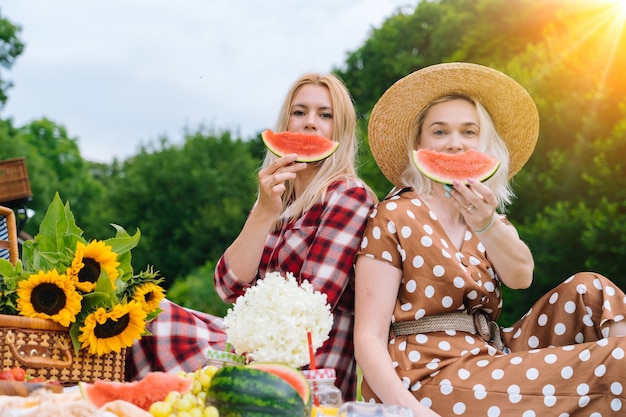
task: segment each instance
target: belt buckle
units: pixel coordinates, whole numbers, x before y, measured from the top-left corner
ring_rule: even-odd
[[[487,314],[479,310],[473,313],[473,318],[474,324],[477,334],[479,334],[485,342],[490,342],[492,339],[491,329],[489,325],[490,320],[488,318]]]

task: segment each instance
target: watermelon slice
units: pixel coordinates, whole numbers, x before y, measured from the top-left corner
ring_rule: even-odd
[[[92,383],[79,382],[79,386],[82,397],[96,407],[99,408],[109,402],[116,400],[123,400],[131,403],[147,411],[149,410],[151,404],[158,401],[163,401],[170,392],[175,391],[182,393],[189,391],[192,387],[193,379],[182,377],[177,375],[164,372],[150,372],[143,379],[132,382],[123,382],[96,380]]]
[[[451,154],[438,152],[428,149],[413,150],[413,161],[420,172],[425,176],[437,182],[451,185],[455,179],[464,184],[468,183],[468,177],[481,182],[485,181],[494,175],[500,166],[500,161],[492,157],[475,150],[469,150],[461,153]]]
[[[286,132],[275,133],[268,129],[262,132],[262,139],[267,148],[273,153],[280,157],[294,153],[298,155],[296,162],[315,162],[327,158],[337,150],[339,143],[330,140],[318,135],[292,132],[284,131]]]

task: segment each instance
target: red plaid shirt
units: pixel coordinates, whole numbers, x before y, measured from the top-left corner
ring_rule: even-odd
[[[315,359],[317,368],[334,368],[337,373],[336,385],[342,390],[345,402],[356,399],[357,373],[352,339],[354,303],[354,290],[352,284],[354,274],[353,267],[355,255],[360,246],[361,238],[365,228],[367,216],[373,203],[372,197],[360,181],[335,181],[329,187],[324,201],[316,204],[300,218],[268,236],[259,267],[257,277],[251,284],[243,284],[233,273],[229,266],[230,260],[223,256],[218,262],[215,272],[215,288],[225,302],[231,303],[258,279],[268,272],[292,273],[299,281],[308,280],[316,290],[326,294],[334,319],[329,338],[316,352]]]

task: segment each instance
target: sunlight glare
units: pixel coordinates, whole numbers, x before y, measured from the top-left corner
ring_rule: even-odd
[[[621,21],[626,20],[626,0],[617,0],[613,2],[616,9],[617,18],[623,20]]]

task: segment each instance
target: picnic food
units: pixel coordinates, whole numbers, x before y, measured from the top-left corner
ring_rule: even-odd
[[[419,149],[412,152],[414,162],[418,170],[425,176],[437,182],[445,184],[452,184],[455,179],[462,183],[467,183],[467,178],[472,178],[478,181],[482,182],[493,176],[500,166],[500,161],[492,157],[475,150],[470,150],[460,153],[451,154],[438,152],[428,149]]]
[[[169,393],[164,400],[155,402],[149,408],[150,414],[154,417],[181,417],[185,416],[218,417],[219,415],[218,410],[213,406],[206,403],[206,392],[211,382],[211,378],[218,368],[212,365],[208,365],[193,372],[184,373],[186,377],[193,379],[192,389],[184,393],[174,391]]]
[[[238,417],[243,416],[267,417],[271,416],[308,417],[311,409],[311,395],[308,383],[301,372],[296,369],[280,364],[258,364],[243,366],[230,366],[219,369],[213,376],[211,383],[207,392],[207,403],[213,405],[218,409],[220,416]]]
[[[179,375],[163,372],[150,372],[143,379],[132,382],[122,382],[97,380],[92,383],[81,382],[79,385],[82,397],[96,407],[101,407],[107,403],[116,400],[123,400],[131,403],[147,411],[154,402],[164,400],[169,393],[173,391],[184,393],[190,390],[193,384],[193,380]]]
[[[268,129],[262,132],[262,139],[267,148],[273,153],[280,157],[293,153],[298,154],[296,162],[313,162],[322,160],[330,156],[337,150],[339,143],[330,140],[319,135],[291,132],[287,131],[278,133],[274,133],[272,130]]]

